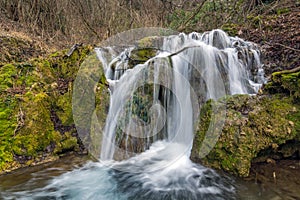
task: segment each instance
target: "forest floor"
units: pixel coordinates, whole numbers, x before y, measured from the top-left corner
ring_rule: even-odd
[[[269,75],[273,72],[287,69],[291,69],[300,66],[300,2],[289,0],[291,1],[283,1],[286,3],[279,4],[281,3],[276,4],[274,8],[270,10],[266,10],[263,14],[254,17],[248,17],[252,22],[242,27],[241,26],[239,38],[240,37],[259,44],[262,50],[264,67],[266,74]]]
[[[46,44],[41,38],[30,35],[27,29],[21,24],[7,18],[2,14],[0,12],[0,64],[2,63],[19,62],[23,62],[28,60],[34,58],[46,55],[46,54],[57,50],[55,46],[51,44]]]
[[[283,1],[278,1],[270,8],[266,8],[257,15],[251,15],[247,17],[248,22],[236,25],[237,32],[237,36],[256,43],[261,46],[263,57],[263,61],[266,74],[269,75],[273,72],[287,69],[291,69],[300,66],[300,61],[299,57],[300,53],[300,2],[297,0],[287,0]],[[66,37],[58,35],[57,38],[51,38],[46,35],[36,36],[30,32],[30,28],[15,21],[9,19],[0,12],[0,62],[5,63],[13,61],[25,61],[31,58],[45,55],[63,48],[69,48],[74,44],[70,44]],[[61,38],[60,42],[56,41]]]

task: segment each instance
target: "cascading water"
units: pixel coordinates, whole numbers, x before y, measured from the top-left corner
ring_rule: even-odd
[[[122,147],[116,143],[121,134],[127,136],[121,140],[127,144],[131,136],[145,140],[154,142],[157,140],[165,140],[172,143],[179,143],[184,144],[189,151],[192,143],[195,121],[195,113],[198,114],[197,108],[208,99],[217,99],[228,94],[252,94],[256,93],[264,81],[257,47],[252,43],[246,42],[238,38],[228,37],[222,30],[215,30],[204,34],[194,33],[187,35],[182,33],[176,36],[169,36],[164,39],[162,47],[158,48],[157,55],[149,60],[130,69],[128,63],[130,59],[130,52],[135,48],[129,48],[120,53],[119,56],[114,55],[110,55],[110,60],[103,53],[103,49],[97,49],[97,53],[105,68],[107,77],[110,83],[114,83],[111,98],[111,103],[104,134],[104,142],[102,143],[101,160],[112,160],[114,156],[127,155],[135,152],[126,145]],[[144,117],[142,116],[133,116],[132,110],[132,106],[139,103],[134,102],[134,92],[147,84],[152,84],[151,90],[153,106],[149,108],[150,112],[145,111],[144,115],[152,116],[148,121],[148,124],[145,121],[140,123],[136,117]],[[146,142],[142,151],[149,148],[149,142]],[[159,123],[154,124],[149,122],[161,122],[161,119],[165,124]],[[158,134],[162,136],[154,138],[153,135]],[[192,83],[191,80],[197,80],[199,83]],[[259,74],[254,77],[253,72]],[[193,106],[196,101],[199,105]],[[153,117],[153,112],[158,115]],[[124,112],[128,113],[124,117]],[[164,133],[160,133],[161,128]],[[146,94],[136,94],[139,95],[148,95]]]
[[[110,55],[111,61],[103,54],[103,49],[97,49],[98,58],[107,66],[106,71],[110,71],[109,82],[114,83],[111,93],[111,103],[103,138],[101,153],[101,161],[125,159],[121,162],[114,162],[110,165],[118,171],[116,177],[122,188],[129,189],[128,186],[135,182],[140,182],[143,191],[130,194],[140,198],[157,199],[159,192],[165,199],[197,199],[201,198],[212,199],[224,198],[229,199],[233,191],[231,187],[218,180],[218,175],[212,171],[201,166],[193,164],[189,159],[193,138],[193,134],[199,110],[202,104],[209,99],[217,99],[228,94],[252,94],[256,93],[264,81],[257,47],[252,43],[246,42],[241,39],[229,37],[221,30],[215,30],[204,34],[194,33],[187,35],[182,33],[178,35],[164,38],[163,45],[158,48],[157,55],[143,63],[130,68],[128,64],[130,60],[130,53],[134,48],[126,49],[116,57]],[[143,102],[136,102],[136,97],[149,95],[135,92],[141,88],[149,90],[149,84],[151,85],[150,90],[152,103],[151,107],[144,106],[146,111],[143,115],[137,115],[133,110],[134,105],[143,106]],[[210,174],[210,178],[214,180],[214,184],[206,182],[206,173]],[[146,114],[150,119],[144,121],[140,120]],[[252,74],[257,71],[257,76]],[[140,149],[134,148],[141,145]]]
[[[203,34],[196,33],[173,35],[164,38],[161,46],[155,46],[156,55],[142,62],[133,59],[132,55],[134,50],[144,50],[131,46],[123,48],[110,47],[96,48],[97,55],[102,63],[110,88],[111,95],[110,106],[102,139],[100,162],[90,163],[84,167],[62,175],[56,178],[45,187],[26,192],[16,192],[5,194],[4,197],[9,196],[26,199],[38,199],[42,197],[69,199],[171,199],[236,199],[235,190],[230,179],[225,176],[220,176],[214,171],[194,163],[189,159],[193,141],[193,134],[197,124],[197,119],[201,105],[210,99],[217,99],[228,94],[255,94],[265,81],[262,66],[260,62],[258,49],[254,44],[238,38],[228,37],[222,30],[214,30]],[[141,64],[132,65],[137,62]]]

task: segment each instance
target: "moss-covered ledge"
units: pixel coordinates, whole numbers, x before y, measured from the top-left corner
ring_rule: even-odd
[[[236,95],[227,97],[219,101],[210,101],[203,106],[198,129],[196,133],[192,153],[192,159],[196,161],[200,159],[203,164],[211,167],[224,170],[236,175],[244,177],[248,176],[251,165],[251,161],[263,150],[270,148],[275,151],[279,151],[278,147],[290,140],[299,138],[300,128],[299,130],[300,105],[294,103],[292,98],[279,95],[273,96],[258,96]],[[227,110],[225,122],[221,134],[217,143],[207,156],[203,158],[199,158],[200,153],[199,150],[203,139],[211,119],[211,110],[212,104],[225,104]],[[213,116],[217,118],[218,116]]]
[[[283,93],[293,97],[294,99],[299,101],[300,99],[300,66],[293,69],[276,72],[272,74],[271,79],[266,85],[265,87],[265,91],[270,94]]]
[[[75,50],[69,54],[67,50],[54,53],[44,58],[37,58],[18,63],[0,64],[0,174],[22,167],[34,165],[55,160],[60,156],[68,152],[85,152],[82,144],[79,138],[74,124],[72,112],[72,100],[73,82],[82,63],[98,60],[91,46],[77,46]],[[98,88],[107,92],[97,92],[102,95],[108,95],[106,82],[103,71],[101,71],[102,75]],[[105,99],[104,106],[109,103],[109,98],[104,98],[99,96],[97,99]]]

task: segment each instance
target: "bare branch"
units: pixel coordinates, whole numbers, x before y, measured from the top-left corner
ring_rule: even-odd
[[[292,51],[300,52],[300,50],[298,49],[293,48],[279,43],[275,43],[265,42],[266,44],[271,45],[276,45],[281,46],[287,49],[294,50]]]
[[[191,15],[183,24],[179,25],[179,27],[177,27],[178,32],[179,31],[182,31],[188,24],[194,17],[195,19],[195,17],[201,10],[203,6],[207,0],[203,0],[202,2],[197,8]]]

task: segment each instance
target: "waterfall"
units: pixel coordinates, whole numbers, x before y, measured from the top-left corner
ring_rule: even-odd
[[[220,175],[213,170],[192,162],[190,156],[193,140],[193,134],[198,123],[198,118],[201,106],[210,99],[216,100],[226,95],[235,94],[255,94],[265,81],[259,51],[255,44],[235,37],[230,37],[220,30],[214,30],[209,32],[172,35],[160,38],[153,48],[133,45],[113,46],[96,48],[97,57],[90,57],[79,72],[74,85],[73,103],[74,121],[78,121],[81,138],[88,148],[90,144],[98,157],[99,144],[102,138],[100,162],[91,162],[54,178],[44,186],[40,186],[39,176],[50,177],[41,172],[36,173],[30,181],[23,184],[27,191],[18,190],[23,187],[18,182],[15,188],[0,195],[7,199],[123,199],[150,200],[165,199],[183,199],[230,200],[237,199],[236,189],[232,180],[224,174]],[[96,116],[94,109],[96,101],[95,94],[100,73],[97,56],[101,62],[110,88],[110,104],[103,135],[100,134],[100,123],[94,123]],[[217,122],[208,128],[208,140],[204,138],[203,143],[211,147],[217,141],[219,133],[222,127],[222,119],[218,118]],[[138,51],[144,53],[152,50],[151,56],[137,56]],[[117,36],[114,45],[124,40],[121,34]],[[204,148],[202,153],[205,155],[210,150]],[[54,174],[58,173],[60,169],[54,168]],[[156,33],[162,30],[152,30]],[[129,38],[135,35],[130,33]]]
[[[129,66],[131,53],[136,47],[128,47],[117,53],[110,47],[96,49],[98,57],[103,64],[107,78],[111,85],[111,103],[104,132],[101,154],[101,160],[127,159],[150,148],[151,144],[160,140],[181,144],[186,147],[185,153],[189,155],[192,145],[194,128],[201,105],[209,99],[217,99],[228,94],[256,94],[264,80],[262,65],[260,61],[260,53],[256,45],[236,37],[230,37],[224,32],[220,30],[214,30],[209,32],[173,35],[164,38],[162,45],[157,48],[156,56],[150,58],[142,64]]]

